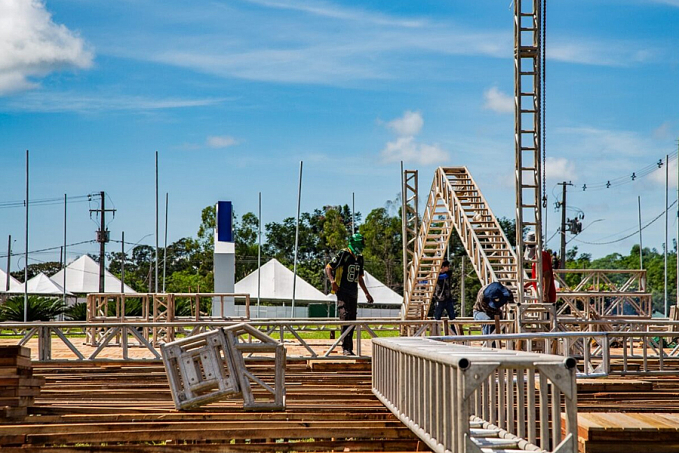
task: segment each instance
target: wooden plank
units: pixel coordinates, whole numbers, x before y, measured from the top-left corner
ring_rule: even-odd
[[[388,451],[397,452],[426,451],[426,446],[417,439],[382,439],[370,440],[353,440],[316,441],[300,442],[256,442],[232,444],[228,443],[181,445],[132,445],[84,446],[64,446],[57,448],[32,446],[30,450],[33,453],[53,453],[57,451],[61,453],[81,453],[86,452],[99,453],[113,452],[130,453],[171,453],[175,452],[190,453],[216,452],[221,453],[255,452],[270,451],[284,452],[305,451],[342,451],[381,452]],[[26,453],[26,449],[18,447],[4,447],[2,453]]]
[[[18,375],[7,375],[5,376],[0,376],[0,386],[10,386],[15,387],[19,386],[30,387],[39,387],[45,384],[45,379],[40,377],[29,377]]]
[[[653,390],[653,382],[644,380],[626,379],[607,379],[578,379],[577,384],[579,393],[612,392],[623,392],[640,391],[649,392]]]
[[[31,355],[30,349],[26,347],[15,345],[2,345],[0,348],[0,358],[10,358],[19,356],[26,357],[30,359]]]
[[[97,433],[96,439],[90,438],[90,442],[102,443],[117,442],[160,442],[169,440],[190,441],[248,439],[304,439],[359,438],[363,439],[382,438],[413,439],[416,435],[405,426],[394,428],[360,428],[335,426],[331,429],[323,428],[304,427],[296,430],[285,428],[281,429],[253,428],[242,428],[233,430],[211,429],[175,429],[170,432],[152,431],[145,429]],[[84,437],[83,433],[57,433],[53,434],[26,434],[26,443],[41,445],[81,443]]]
[[[32,366],[32,363],[30,357],[18,356],[13,357],[0,357],[0,367],[6,367],[15,366],[27,368]]]

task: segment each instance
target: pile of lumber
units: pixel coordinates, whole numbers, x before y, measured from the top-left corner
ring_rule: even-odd
[[[20,422],[0,423],[0,453],[59,452],[181,453],[304,452],[360,451],[365,452],[414,452],[429,449],[372,394],[370,362],[340,360],[336,362],[313,366],[304,361],[288,361],[286,365],[286,407],[284,411],[244,410],[242,402],[234,399],[222,400],[188,411],[176,411],[163,365],[160,361],[126,363],[117,361],[34,363],[34,374],[46,377],[47,381],[28,417]],[[275,383],[274,360],[248,362],[248,369],[269,386]],[[253,387],[253,394],[257,399],[269,397],[264,389]]]
[[[34,398],[39,396],[41,386],[45,384],[45,379],[41,377],[34,377],[30,354],[30,349],[19,346],[0,346],[0,419],[23,419],[27,414],[29,407],[33,406]]]

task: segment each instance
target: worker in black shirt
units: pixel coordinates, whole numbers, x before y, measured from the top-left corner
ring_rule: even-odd
[[[364,283],[364,264],[362,252],[364,246],[363,237],[359,232],[350,237],[348,247],[340,251],[325,267],[326,274],[332,285],[332,292],[336,294],[339,319],[343,321],[356,320],[357,312],[358,284],[362,288],[369,303],[373,303],[373,299]],[[355,355],[353,351],[353,326],[342,326],[342,333],[350,329],[343,341],[343,355]]]
[[[432,301],[435,305],[434,310],[434,318],[439,321],[442,317],[443,311],[446,310],[449,319],[452,320],[456,317],[454,305],[454,291],[457,291],[457,281],[459,280],[459,276],[457,276],[453,279],[449,261],[445,259],[442,263],[441,268],[434,292],[432,296]]]

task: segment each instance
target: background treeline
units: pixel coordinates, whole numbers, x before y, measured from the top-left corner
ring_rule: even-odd
[[[346,206],[327,206],[301,214],[298,259],[298,275],[326,294],[330,291],[323,270],[324,266],[334,254],[346,245],[352,230],[351,209]],[[160,271],[158,287],[162,288],[162,265],[165,257],[166,269],[165,288],[167,292],[212,292],[214,283],[213,266],[213,233],[216,223],[214,206],[208,206],[202,210],[200,226],[195,237],[183,238],[159,250]],[[397,198],[380,208],[374,209],[363,219],[361,213],[356,213],[354,229],[363,234],[365,241],[364,259],[367,271],[398,293],[402,295],[403,285],[400,202]],[[258,249],[258,217],[249,212],[234,219],[234,229],[236,260],[236,282],[257,269]],[[274,257],[292,270],[294,257],[295,231],[295,218],[289,217],[280,222],[269,222],[264,227],[262,242],[262,264]],[[155,248],[147,245],[138,245],[125,255],[125,283],[139,292],[152,292],[155,287]],[[567,251],[567,267],[579,269],[639,269],[639,247],[635,245],[627,256],[616,253],[594,260],[590,254],[578,253],[578,248],[574,247]],[[664,294],[663,251],[645,248],[643,252],[644,267],[647,271],[648,290],[653,293],[654,308],[662,313]],[[465,266],[465,296],[466,314],[471,313],[471,307],[480,284],[468,259]],[[457,235],[453,233],[449,247],[449,253],[454,275],[461,276],[461,261],[466,254]],[[670,303],[676,300],[676,242],[673,249],[668,255],[668,289]],[[52,275],[63,266],[58,261],[29,265],[29,278],[41,272]],[[117,276],[121,276],[123,253],[110,251],[107,255],[108,270]],[[515,221],[501,217],[500,222],[509,241],[515,246]],[[23,269],[11,274],[23,281]],[[99,256],[91,255],[97,261]]]

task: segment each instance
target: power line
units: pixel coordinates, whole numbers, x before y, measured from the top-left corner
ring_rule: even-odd
[[[63,245],[47,248],[31,251],[29,251],[29,254],[39,253],[44,252],[51,251],[59,249],[63,247]],[[89,243],[95,243],[95,240],[90,240],[86,241],[83,241],[70,244],[67,244],[68,247]],[[25,251],[20,253],[13,253],[9,256],[21,256],[25,255]],[[0,255],[0,258],[5,258],[9,255],[5,254]]]
[[[590,242],[579,240],[575,238],[571,239],[578,242],[590,245],[606,245],[615,243],[620,242],[629,238],[639,233],[641,231],[638,229],[630,234],[621,238],[612,241],[602,242]],[[678,203],[676,199],[672,204],[668,206],[667,210],[662,212],[656,217],[640,229],[643,230],[652,224],[664,215],[666,211],[667,211],[671,208]]]
[[[662,158],[657,161],[629,174],[610,179],[605,182],[592,184],[584,183],[581,187],[582,191],[596,191],[608,189],[612,187],[616,187],[633,182],[637,179],[647,176],[653,173],[666,164]],[[669,161],[674,161],[677,157],[677,152],[669,154]]]
[[[29,200],[30,206],[39,206],[50,205],[63,204],[63,197],[58,198],[47,198],[41,199]],[[0,202],[0,209],[14,208],[21,207],[25,207],[25,200],[21,200],[17,201],[10,201]],[[73,203],[89,201],[93,194],[88,194],[86,195],[75,196],[67,198],[69,203]]]

